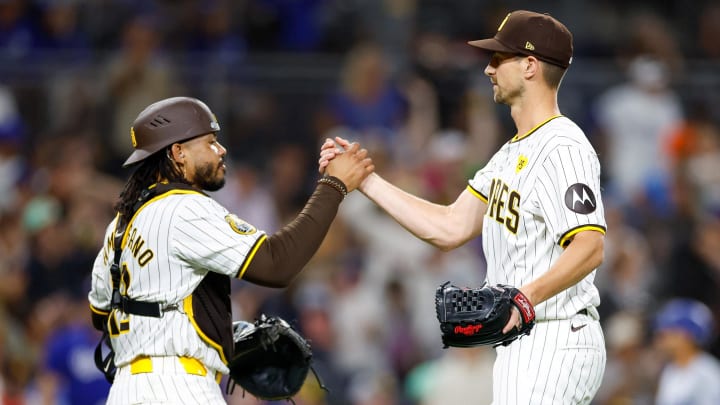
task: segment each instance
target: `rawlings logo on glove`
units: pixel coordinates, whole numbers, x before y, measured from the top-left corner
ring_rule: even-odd
[[[484,345],[507,345],[522,336],[529,334],[535,323],[535,314],[533,306],[524,294],[516,288],[504,285],[486,286],[477,289],[459,288],[447,282],[437,287],[435,299],[437,319],[440,323],[441,334],[444,347],[470,347]],[[518,328],[514,328],[505,334],[501,331],[509,321],[513,306],[519,310],[522,320],[522,325]]]
[[[460,334],[468,336],[478,333],[483,326],[483,325],[479,324],[477,325],[473,325],[461,326],[459,325],[455,326],[454,333],[456,334]]]

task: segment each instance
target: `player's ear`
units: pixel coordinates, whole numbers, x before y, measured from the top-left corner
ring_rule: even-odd
[[[175,143],[170,146],[167,151],[168,157],[178,163],[184,163],[185,155],[182,145],[178,143]]]
[[[529,79],[536,75],[540,73],[540,61],[536,57],[532,56],[527,56],[522,60],[523,70],[523,74],[525,79]]]

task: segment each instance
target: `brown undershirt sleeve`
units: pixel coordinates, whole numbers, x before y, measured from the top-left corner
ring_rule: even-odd
[[[302,269],[317,251],[337,213],[339,205],[344,197],[343,189],[345,184],[335,184],[325,181],[319,183],[303,209],[295,219],[273,235],[268,236],[265,242],[258,249],[242,277],[246,280],[261,285],[272,287],[286,287]],[[334,181],[340,181],[332,177]]]
[[[104,330],[105,323],[107,322],[108,314],[102,315],[91,311],[91,315],[92,323],[94,328],[100,331]]]

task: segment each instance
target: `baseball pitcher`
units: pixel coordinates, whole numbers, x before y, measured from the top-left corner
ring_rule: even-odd
[[[572,60],[572,35],[565,25],[549,15],[520,10],[509,13],[500,24],[494,37],[469,42],[487,53],[490,58],[484,72],[492,85],[494,101],[508,105],[517,131],[470,181],[454,203],[446,206],[431,203],[401,190],[376,174],[370,175],[360,186],[361,191],[417,237],[445,250],[454,248],[482,234],[483,249],[487,260],[487,290],[470,291],[444,285],[438,288],[436,302],[445,345],[495,344],[497,352],[493,373],[493,405],[540,404],[589,404],[599,387],[606,363],[604,339],[598,318],[599,293],[594,284],[595,269],[602,263],[606,226],[600,191],[600,166],[596,153],[581,129],[559,110],[557,96],[560,83]],[[341,149],[351,146],[345,139],[326,141],[321,150],[321,167],[344,153]]]

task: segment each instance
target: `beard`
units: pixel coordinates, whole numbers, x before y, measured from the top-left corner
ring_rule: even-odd
[[[195,183],[200,189],[208,191],[216,191],[222,188],[225,183],[225,178],[224,174],[220,172],[221,167],[222,164],[213,166],[210,162],[200,167],[196,168],[195,179]]]

